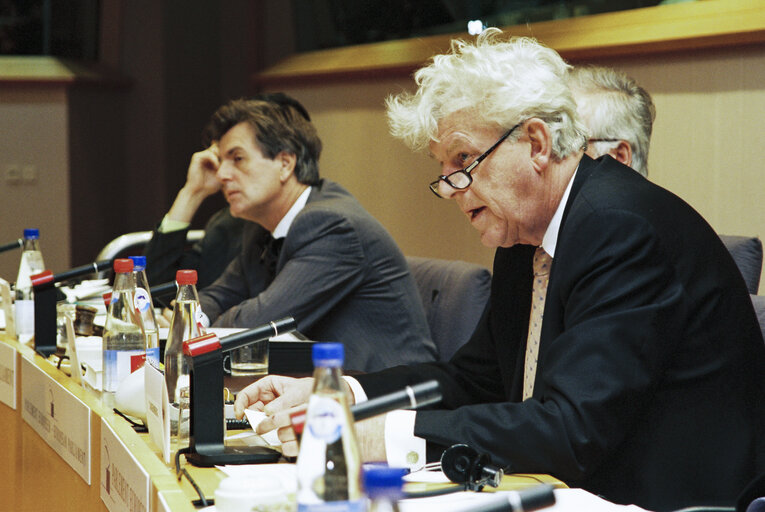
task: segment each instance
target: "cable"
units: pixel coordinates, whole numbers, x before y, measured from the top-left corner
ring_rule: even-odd
[[[196,483],[186,469],[180,466],[180,458],[181,454],[190,453],[190,448],[188,447],[177,450],[175,457],[176,476],[179,482],[184,475],[192,486],[199,497],[199,500],[193,500],[192,503],[197,508],[210,506],[214,504],[214,499],[206,499],[201,489]]]
[[[403,495],[401,499],[424,498],[437,496],[449,494],[457,492],[467,491],[468,489],[463,485],[454,485],[454,486],[426,491],[404,491]]]
[[[135,421],[122,412],[116,408],[113,408],[113,412],[120,416],[130,423],[134,430],[138,433],[148,433],[148,428],[143,422],[139,423]]]

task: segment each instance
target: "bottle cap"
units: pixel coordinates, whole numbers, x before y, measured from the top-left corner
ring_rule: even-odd
[[[23,232],[23,237],[26,239],[39,239],[39,229],[35,228],[26,228]]]
[[[128,256],[133,262],[134,265],[133,270],[139,272],[145,270],[146,266],[146,257],[142,255],[140,256]]]
[[[118,273],[133,272],[134,264],[132,260],[127,258],[120,258],[114,260],[114,271]]]
[[[335,367],[339,367],[343,365],[344,359],[344,347],[342,343],[315,343],[312,347],[312,357],[314,366]]]
[[[403,476],[409,472],[406,468],[398,468],[378,465],[363,467],[364,488],[370,498],[381,497],[398,498],[402,496]]]
[[[197,271],[189,269],[183,269],[176,272],[176,281],[178,285],[196,285],[198,278]]]

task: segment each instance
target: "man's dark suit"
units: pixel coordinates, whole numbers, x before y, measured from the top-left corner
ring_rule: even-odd
[[[734,504],[736,496],[756,474],[765,424],[765,348],[748,293],[737,267],[711,227],[688,204],[606,156],[596,162],[585,156],[581,161],[564,212],[548,286],[533,400],[521,402],[523,367],[532,286],[531,261],[535,248],[522,245],[496,251],[490,303],[473,337],[449,363],[398,368],[357,378],[371,397],[401,387],[403,383],[438,377],[445,392],[445,410],[417,412],[415,434],[428,440],[429,456],[454,443],[465,443],[490,454],[512,472],[547,473],[618,503],[633,503],[657,511],[702,504]]]
[[[372,371],[400,364],[435,360],[437,352],[431,339],[420,298],[404,257],[387,231],[341,185],[323,179],[320,184],[313,187],[305,207],[295,218],[283,243],[273,277],[262,259],[267,230],[255,224],[245,230],[241,252],[218,280],[200,293],[201,307],[216,327],[253,327],[288,315],[294,317],[301,332],[316,341],[339,341],[345,345],[345,369]]]
[[[186,241],[188,229],[178,230],[166,233],[155,230],[144,251],[147,261],[146,274],[151,286],[157,285],[175,280],[176,271],[180,269],[195,269],[198,273],[197,289],[202,289],[218,278],[241,249],[242,232],[248,221],[232,217],[227,206],[213,215],[206,225],[204,238],[187,250]]]

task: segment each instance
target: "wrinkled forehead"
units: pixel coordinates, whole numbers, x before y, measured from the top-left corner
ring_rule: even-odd
[[[502,128],[495,124],[485,121],[473,111],[462,110],[448,115],[439,121],[435,136],[429,143],[429,148],[432,155],[439,151],[448,151],[453,148],[467,144],[474,144],[477,139],[482,139],[486,137],[493,138],[501,134]]]

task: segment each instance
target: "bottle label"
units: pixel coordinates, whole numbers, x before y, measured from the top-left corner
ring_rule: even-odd
[[[141,350],[105,350],[104,353],[104,390],[108,392],[116,392],[119,385],[125,378],[144,364],[146,355],[145,351]]]
[[[315,438],[327,444],[331,444],[339,439],[342,433],[343,408],[339,403],[331,399],[317,399],[312,402],[313,407],[309,408],[306,423],[311,434]]]
[[[140,313],[144,313],[148,311],[152,306],[149,294],[144,288],[139,287],[135,289],[134,300],[134,306]]]
[[[296,497],[299,509],[307,511],[357,510],[357,502],[363,495],[360,483],[360,472],[361,464],[353,429],[349,422],[350,416],[344,402],[343,394],[339,393],[313,394],[310,398],[306,418],[305,428],[301,439],[297,465],[298,491]]]
[[[354,500],[352,501],[346,501],[326,502],[311,504],[298,504],[297,512],[364,512],[366,509],[364,500]]]
[[[19,299],[15,301],[15,318],[17,335],[29,335],[34,334],[35,329],[34,306],[34,300],[23,300]]]
[[[146,361],[150,364],[156,369],[160,370],[160,360],[159,362],[160,351],[159,347],[151,347],[146,349]]]

